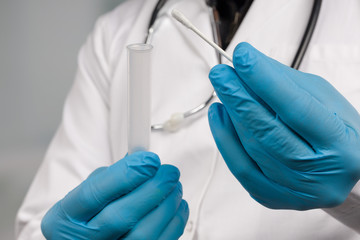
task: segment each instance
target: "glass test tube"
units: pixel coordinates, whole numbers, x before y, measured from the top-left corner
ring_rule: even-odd
[[[148,44],[132,44],[127,46],[128,54],[128,134],[128,153],[130,154],[139,151],[145,151],[149,149],[151,128],[150,115],[151,100],[150,95],[151,83],[150,78],[151,74],[151,58],[153,46]]]

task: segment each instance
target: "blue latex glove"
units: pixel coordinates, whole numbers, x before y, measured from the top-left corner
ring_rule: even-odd
[[[217,65],[211,71],[209,77],[223,105],[219,103],[213,104],[209,111],[209,121],[213,136],[220,151],[230,170],[255,200],[267,207],[277,209],[292,209],[303,210],[307,209],[333,207],[342,203],[346,198],[360,177],[360,118],[358,113],[346,99],[325,80],[318,76],[305,73],[292,69],[264,55],[247,43],[239,43],[233,54],[234,68],[226,65]]]
[[[47,239],[119,239],[178,239],[182,234],[189,214],[187,204],[182,198],[182,189],[179,181],[179,170],[171,165],[160,165],[160,161],[156,154],[148,152],[138,152],[128,156],[109,167],[100,168],[95,171],[82,183],[51,208],[42,220],[41,228],[44,235]]]

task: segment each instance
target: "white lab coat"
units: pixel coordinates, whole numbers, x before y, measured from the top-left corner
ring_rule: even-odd
[[[16,230],[18,239],[41,239],[40,222],[46,211],[69,191],[78,185],[96,168],[114,163],[125,155],[127,150],[126,128],[127,124],[126,45],[144,41],[149,19],[157,0],[132,0],[124,3],[98,20],[94,31],[79,54],[79,69],[74,84],[65,104],[62,122],[17,216]],[[207,113],[203,112],[191,119],[177,133],[151,132],[151,150],[159,154],[162,162],[175,165],[180,169],[185,198],[190,205],[190,217],[182,239],[216,240],[249,239],[358,239],[356,232],[344,224],[345,223],[360,232],[360,198],[359,183],[353,190],[346,203],[339,207],[326,212],[320,209],[305,211],[275,210],[267,209],[253,200],[228,170],[215,145],[208,126]],[[207,36],[212,36],[208,13],[203,0],[171,0],[159,15],[153,40],[154,50],[152,96],[152,123],[161,123],[173,113],[189,110],[205,100],[213,92],[207,76],[211,67],[217,64],[215,52],[199,38],[172,19],[169,13],[172,7],[180,8]],[[326,0],[323,5],[314,36],[300,70],[320,75],[331,83],[360,111],[360,2],[356,0]],[[230,55],[238,42],[247,41],[266,54],[285,64],[290,64],[295,54],[309,17],[313,0],[255,0],[227,51]]]

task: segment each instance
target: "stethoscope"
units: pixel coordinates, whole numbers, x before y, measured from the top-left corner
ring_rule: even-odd
[[[299,69],[301,63],[307,50],[315,28],[321,8],[322,0],[314,0],[314,1],[310,17],[306,28],[299,46],[292,63],[291,67],[295,69]],[[164,130],[169,132],[173,132],[178,130],[184,121],[185,119],[198,113],[209,105],[216,96],[215,90],[213,91],[209,98],[205,101],[194,108],[182,113],[176,113],[171,116],[167,121],[161,124],[155,124],[151,126],[151,130]],[[168,0],[159,0],[156,5],[151,16],[148,27],[148,32],[144,43],[149,43],[155,30],[155,22],[160,11],[164,6]],[[206,0],[209,10],[210,20],[212,28],[214,41],[215,43],[219,44],[219,30],[215,23],[216,19],[213,10],[216,1],[212,1]],[[217,53],[218,58],[218,62],[221,63],[221,56]]]

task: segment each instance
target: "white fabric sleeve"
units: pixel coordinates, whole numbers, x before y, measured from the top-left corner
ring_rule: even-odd
[[[78,69],[74,84],[66,100],[61,123],[51,143],[44,160],[40,167],[23,203],[17,215],[15,228],[17,239],[44,239],[40,229],[41,219],[50,207],[80,183],[96,168],[111,164],[111,156],[109,140],[109,109],[108,105],[109,77],[110,72],[107,53],[109,37],[104,28],[104,19],[99,19],[94,31],[80,51],[78,62]]]
[[[344,202],[344,203],[336,207],[332,208],[322,209],[326,212],[341,222],[354,230],[360,234],[360,181],[359,181],[352,190],[348,197],[347,198]]]

